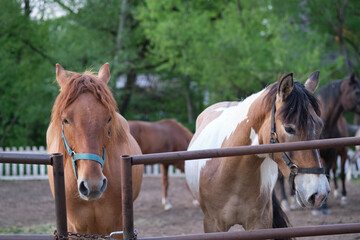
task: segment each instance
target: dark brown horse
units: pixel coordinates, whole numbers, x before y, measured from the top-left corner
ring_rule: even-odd
[[[155,122],[137,121],[129,121],[130,131],[138,143],[143,153],[143,154],[167,152],[178,151],[184,151],[186,150],[193,135],[188,129],[174,119],[166,119]],[[162,203],[166,211],[172,208],[172,206],[168,199],[167,194],[169,184],[168,175],[168,169],[171,164],[182,171],[184,171],[184,161],[178,161],[170,163],[161,164],[161,168],[163,189]]]
[[[336,159],[333,163],[332,169],[334,185],[334,194],[335,198],[340,199],[341,199],[341,204],[344,205],[348,203],[348,201],[346,189],[346,185],[345,176],[346,178],[345,169],[345,165],[346,161],[348,158],[348,147],[343,146],[345,147],[340,147],[336,148],[337,152],[337,154],[340,158],[340,176],[342,184],[342,189],[341,196],[338,189],[337,176],[336,178],[337,166],[337,161]],[[338,121],[337,125],[341,137],[348,137],[349,135],[348,124],[345,118],[344,118],[342,114]]]

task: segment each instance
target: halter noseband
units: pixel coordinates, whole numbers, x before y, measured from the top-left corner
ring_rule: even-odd
[[[76,161],[79,160],[91,160],[100,163],[102,169],[105,161],[105,148],[104,146],[103,153],[103,157],[100,157],[99,155],[88,153],[77,153],[71,149],[65,137],[64,131],[63,128],[63,123],[61,123],[62,129],[62,140],[63,138],[64,145],[70,156],[72,160],[73,169],[77,180],[78,178],[76,166]],[[110,131],[108,131],[109,136],[110,135]]]
[[[309,174],[325,174],[325,169],[323,168],[302,168],[293,163],[289,157],[285,152],[280,152],[282,158],[290,170],[289,182],[293,190],[295,190],[295,177],[296,177],[298,173]],[[275,113],[276,109],[275,105],[276,99],[276,95],[273,102],[271,117],[271,126],[270,143],[272,144],[279,143],[275,127]],[[274,159],[273,154],[272,152],[270,155],[272,159]]]

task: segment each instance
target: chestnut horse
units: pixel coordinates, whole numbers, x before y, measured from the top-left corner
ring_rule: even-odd
[[[107,85],[110,78],[110,73],[108,63],[102,66],[97,76],[87,71],[82,74],[66,71],[57,63],[56,68],[56,79],[61,89],[53,107],[50,125],[47,131],[47,145],[48,153],[62,153],[64,157],[64,166],[68,230],[76,233],[99,234],[108,234],[115,231],[122,230],[121,175],[120,156],[124,154],[134,155],[141,154],[140,148],[130,133],[128,123],[117,111],[116,103]],[[141,186],[143,171],[143,165],[132,167],[133,181],[133,201],[138,196]],[[52,168],[48,167],[49,181],[52,193],[54,194],[54,188]]]
[[[136,121],[129,121],[130,131],[138,143],[143,153],[143,154],[167,152],[180,151],[186,151],[187,148],[193,135],[188,129],[174,119],[164,119],[156,122]],[[168,185],[168,169],[171,164],[182,171],[184,171],[184,161],[177,161],[171,163],[161,164],[161,168],[163,189],[162,202],[165,210],[169,210],[173,207],[167,197]]]
[[[245,230],[276,227],[285,227],[289,224],[286,217],[273,194],[273,190],[278,174],[278,166],[283,175],[292,179],[292,185],[297,193],[297,199],[303,207],[320,206],[327,197],[330,190],[329,184],[322,167],[318,150],[303,150],[269,154],[261,154],[216,158],[185,162],[185,173],[188,184],[192,192],[198,200],[204,215],[204,232],[228,231],[230,227],[237,224],[242,225]],[[212,105],[203,111],[197,119],[195,133],[188,150],[195,150],[226,147],[311,140],[319,138],[322,125],[317,99],[312,95],[318,84],[319,71],[311,74],[304,85],[298,82],[294,82],[292,73],[288,74],[258,93],[252,95],[241,102],[223,102]]]

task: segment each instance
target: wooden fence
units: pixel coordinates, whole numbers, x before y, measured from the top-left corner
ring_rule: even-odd
[[[48,179],[47,172],[47,168],[45,165],[29,164],[20,164],[0,163],[0,180],[39,180]],[[33,154],[47,154],[46,150],[44,146],[36,147],[31,147],[20,147],[18,148],[14,147],[10,148],[8,147],[4,148],[0,147],[0,152],[26,153]],[[161,169],[160,164],[155,164],[153,165],[146,165],[144,168],[144,176],[161,176]],[[172,164],[169,168],[169,177],[183,177],[184,175],[179,169],[175,169]]]

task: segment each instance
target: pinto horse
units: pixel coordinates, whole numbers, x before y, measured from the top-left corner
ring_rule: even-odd
[[[193,135],[188,129],[174,119],[164,119],[156,122],[136,121],[129,121],[130,131],[138,143],[143,153],[143,154],[167,152],[178,151],[185,151],[187,148]],[[165,210],[169,210],[173,207],[167,197],[168,185],[169,187],[168,178],[168,169],[171,164],[182,171],[184,171],[184,161],[177,161],[170,163],[165,163],[161,164],[161,168],[163,189],[162,202]]]
[[[119,175],[121,174],[120,156],[124,154],[134,155],[141,154],[140,148],[130,133],[128,123],[117,111],[116,103],[107,85],[111,75],[107,63],[102,66],[97,76],[87,71],[82,74],[65,71],[62,66],[56,64],[56,79],[61,89],[52,110],[51,121],[47,131],[47,145],[48,153],[62,153],[64,157],[64,169],[68,227],[69,231],[77,233],[98,234],[108,234],[115,231],[122,230],[121,180]],[[133,201],[138,196],[141,186],[143,171],[143,165],[132,167],[133,180]],[[54,188],[52,168],[48,167],[48,172],[51,191],[54,196]]]
[[[185,162],[185,173],[188,184],[192,192],[199,202],[204,215],[204,232],[228,231],[230,227],[237,224],[242,225],[245,230],[276,227],[286,227],[288,223],[286,216],[278,204],[273,194],[273,190],[278,174],[278,166],[283,175],[292,179],[293,186],[296,190],[299,203],[304,207],[320,206],[327,197],[330,190],[329,184],[322,167],[318,150],[304,150],[270,154],[260,154],[230,157],[215,158]],[[294,82],[292,73],[288,74],[258,93],[251,95],[241,102],[223,102],[212,105],[203,111],[196,120],[196,131],[188,149],[193,150],[250,145],[311,140],[319,138],[322,125],[317,100],[312,94],[318,85],[319,72],[317,71],[311,74],[304,85],[298,82]],[[298,170],[298,174],[294,173],[294,168]]]

